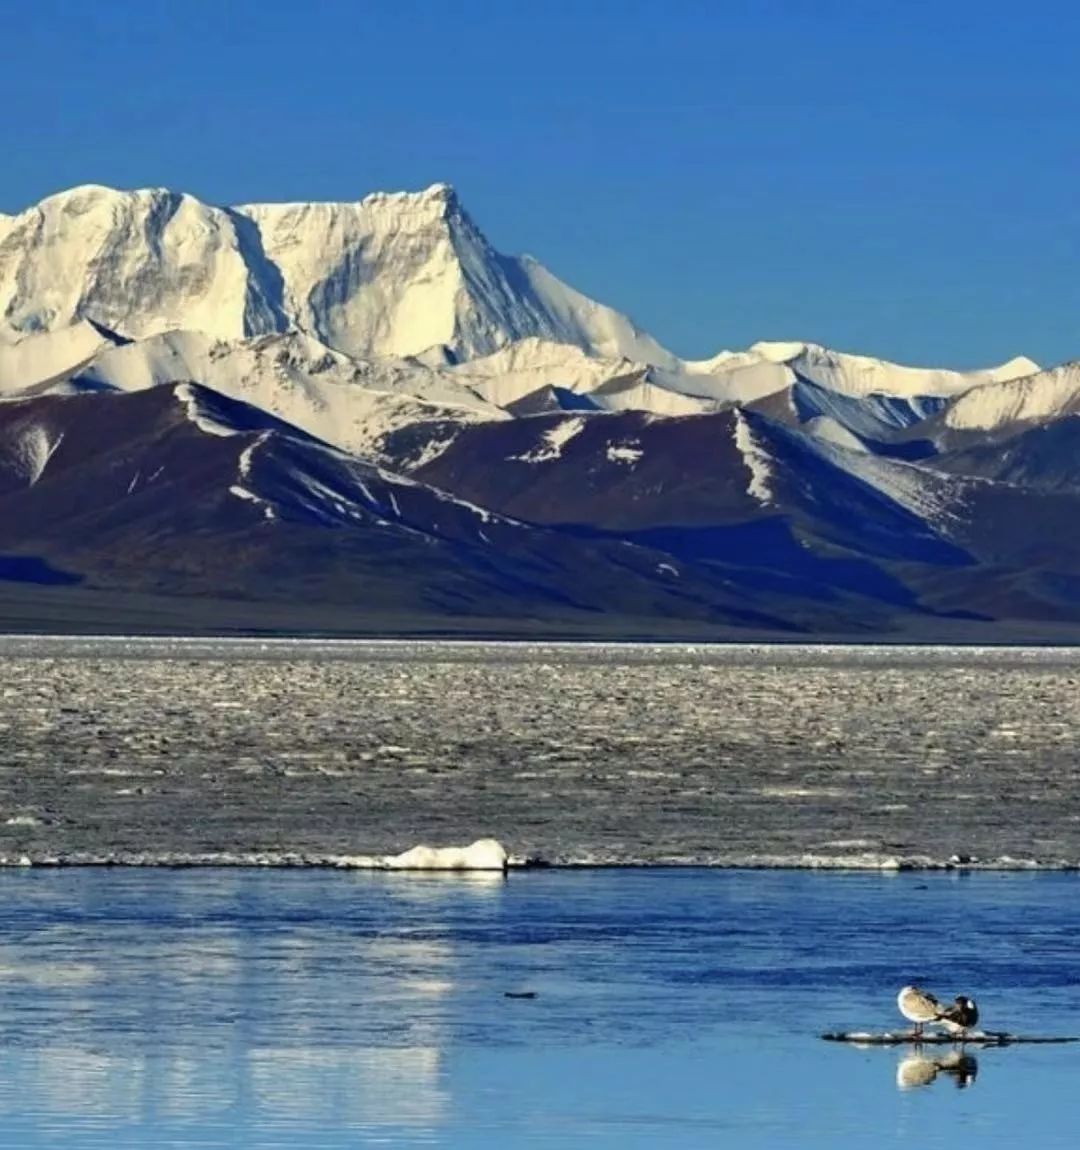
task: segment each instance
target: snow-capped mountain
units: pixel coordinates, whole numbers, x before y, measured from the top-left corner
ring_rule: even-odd
[[[175,330],[192,330],[224,341],[297,330],[352,358],[411,357],[444,347],[454,360],[475,360],[521,341],[533,341],[506,356],[505,370],[479,369],[489,376],[533,372],[544,358],[555,369],[592,381],[596,373],[574,363],[575,353],[662,369],[661,383],[714,399],[745,402],[803,378],[846,394],[947,395],[980,383],[1030,374],[1037,366],[1023,358],[989,371],[965,373],[907,368],[806,343],[758,343],[745,352],[723,352],[708,361],[682,361],[640,330],[627,317],[574,291],[530,257],[507,257],[494,250],[445,183],[419,193],[372,194],[355,203],[259,204],[220,209],[166,189],[122,191],[91,185],[56,194],[0,224],[0,327],[9,342],[32,333],[61,331],[87,321],[132,340]],[[567,348],[558,364],[543,343]]]
[[[526,616],[581,632],[754,628],[766,632],[912,629],[928,635],[993,619],[1080,620],[1080,545],[1070,543],[1079,504],[1080,378],[1075,363],[1044,371],[1025,357],[975,372],[903,366],[806,342],[761,342],[703,360],[681,360],[615,310],[582,296],[530,258],[498,254],[446,184],[417,193],[373,194],[355,203],[213,206],[167,190],[73,189],[0,221],[0,591],[45,581],[78,588],[90,605],[98,591],[275,602],[275,616],[309,620],[320,602],[366,620],[462,616],[504,631]]]
[[[532,259],[503,257],[488,244],[447,185],[436,185],[419,194],[374,194],[356,203],[264,205],[218,208],[162,188],[125,192],[89,185],[50,197],[7,222],[0,234],[0,313],[6,326],[19,334],[66,327],[88,318],[132,339],[184,328],[227,340],[290,330],[306,332],[336,350],[355,356],[412,356],[441,345],[461,359],[486,354],[529,335],[578,346],[597,354],[667,362],[670,356],[622,315],[575,292]]]

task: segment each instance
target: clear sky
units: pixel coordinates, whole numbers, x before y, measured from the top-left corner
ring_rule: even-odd
[[[217,203],[291,199],[357,199],[368,192],[451,182],[494,245],[507,252],[529,251],[573,286],[622,309],[678,353],[701,356],[761,339],[809,339],[909,362],[971,367],[1025,353],[1045,363],[1080,357],[1080,5],[1053,0],[545,0],[184,0],[37,0],[4,6],[0,106],[0,210],[13,212],[73,184],[166,185]]]

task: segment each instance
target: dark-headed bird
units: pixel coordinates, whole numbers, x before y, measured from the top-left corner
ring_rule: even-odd
[[[970,1028],[978,1022],[979,1014],[977,1005],[972,998],[962,995],[958,995],[950,1006],[942,1007],[936,1020],[943,1026],[948,1033],[961,1037],[965,1036]]]

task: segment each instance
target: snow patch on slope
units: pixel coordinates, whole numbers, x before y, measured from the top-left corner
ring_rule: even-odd
[[[26,480],[28,486],[33,486],[40,480],[46,469],[50,460],[60,445],[64,437],[63,433],[54,435],[41,425],[33,425],[21,431],[9,449],[9,458],[17,475]]]
[[[240,485],[235,484],[229,487],[229,493],[242,500],[253,503],[257,506],[262,508],[264,518],[270,521],[276,520],[276,513],[272,505],[248,489]]]
[[[585,296],[562,282],[532,257],[525,256],[515,262],[551,318],[551,327],[562,334],[562,342],[581,344],[596,355],[612,359],[626,359],[678,370],[680,361],[652,338],[637,328],[629,318],[616,311]]]
[[[550,462],[561,458],[564,447],[584,429],[586,422],[585,417],[572,417],[562,421],[542,434],[541,444],[520,455],[507,457],[510,460],[533,464]]]
[[[748,404],[789,387],[796,378],[788,364],[776,362],[751,350],[740,353],[722,352],[711,360],[683,362],[678,372],[660,371],[652,373],[655,381],[670,390],[698,398],[712,400],[715,407],[736,404]]]
[[[189,384],[179,384],[172,389],[174,395],[184,407],[188,420],[205,433],[220,437],[232,437],[238,434],[237,430],[222,423],[208,413],[194,387]]]
[[[436,460],[452,446],[458,435],[456,428],[453,432],[444,436],[431,438],[423,447],[416,457],[407,461],[410,470],[418,470]]]
[[[807,424],[819,417],[825,417],[858,436],[871,440],[889,437],[892,433],[913,427],[939,413],[949,401],[941,397],[921,396],[900,397],[873,393],[865,396],[843,394],[804,380],[800,380],[791,389],[791,401],[798,418]]]
[[[832,418],[827,416],[818,416],[805,423],[805,430],[815,437],[851,451],[864,453],[868,450],[864,443],[852,432]]]
[[[652,373],[643,373],[636,376],[611,380],[590,395],[596,405],[607,412],[640,411],[659,416],[678,416],[702,414],[716,410],[718,405],[711,399],[684,394],[665,386],[659,386],[650,381]]]
[[[773,495],[770,483],[773,476],[772,464],[768,454],[757,441],[745,415],[741,410],[737,409],[735,413],[734,432],[734,442],[750,475],[747,493],[764,507],[772,505]]]
[[[261,433],[243,450],[238,458],[238,478],[244,481],[250,480],[254,453],[269,440],[271,433],[267,431]],[[264,518],[268,520],[276,519],[276,512],[271,504],[242,483],[232,485],[229,489],[230,493],[240,499],[254,503],[263,509]]]
[[[955,510],[964,492],[973,484],[923,466],[852,450],[818,438],[814,443],[820,455],[874,489],[886,498],[932,526],[940,528],[959,518]]]
[[[448,367],[446,374],[489,403],[503,408],[546,386],[558,387],[576,393],[587,393],[608,380],[632,370],[636,365],[625,359],[614,359],[590,355],[580,347],[531,337],[508,345],[490,355]]]
[[[642,457],[644,453],[639,440],[629,440],[619,443],[610,443],[606,449],[606,457],[609,462],[618,463],[633,468]]]
[[[88,322],[81,322],[53,331],[33,332],[24,336],[0,335],[0,394],[17,394],[47,383],[75,370],[88,361],[100,350],[115,345],[98,329]]]

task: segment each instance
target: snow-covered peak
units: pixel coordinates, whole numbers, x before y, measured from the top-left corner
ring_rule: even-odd
[[[431,210],[444,213],[458,203],[456,191],[450,183],[438,182],[418,192],[387,192],[379,191],[368,194],[361,201],[362,206],[375,210],[386,210],[397,213],[413,210]]]
[[[136,342],[159,337],[162,344],[112,358],[99,381],[127,388],[177,380],[180,360],[196,369],[182,375],[216,385],[223,372],[207,368],[212,347],[227,343],[230,363],[252,360],[241,372],[249,388],[252,370],[268,366],[259,339],[289,337],[294,346],[275,348],[267,379],[278,392],[307,389],[312,374],[337,379],[359,372],[361,385],[409,392],[419,400],[485,409],[508,406],[547,386],[585,394],[633,377],[633,387],[617,386],[604,403],[637,405],[658,415],[752,403],[806,380],[843,396],[952,397],[978,385],[1028,375],[1036,366],[1023,358],[987,371],[965,372],[910,368],[805,342],[764,342],[699,361],[680,361],[620,313],[567,286],[533,258],[501,256],[488,242],[449,185],[440,183],[417,192],[377,192],[351,202],[254,204],[222,209],[161,187],[126,191],[88,184],[56,194],[17,216],[0,218],[0,385],[11,390],[49,381],[53,366],[68,371],[97,350],[86,321]],[[58,337],[52,352],[45,355],[23,342],[44,332]],[[29,359],[42,360],[47,370],[27,369]],[[241,357],[237,349],[242,341],[255,342]],[[290,356],[298,358],[297,371],[286,370]],[[22,347],[16,357],[4,345]]]
[[[229,210],[244,216],[287,221],[286,226],[295,226],[299,221],[309,218],[326,221],[348,219],[370,231],[417,230],[428,224],[446,220],[450,214],[463,212],[455,191],[449,184],[438,183],[420,191],[373,192],[356,201],[322,201],[258,202],[234,206]]]
[[[985,384],[970,390],[952,403],[944,415],[944,424],[952,430],[992,432],[1011,425],[1046,421],[1080,411],[1080,361],[1074,361],[1049,370],[1030,374],[1024,377]]]
[[[804,353],[808,347],[807,343],[787,341],[759,341],[750,346],[750,353],[772,363],[787,363]]]
[[[223,336],[245,334],[250,328],[274,324],[274,311],[259,280],[252,276],[242,241],[229,213],[200,203],[192,197],[155,188],[124,192],[87,184],[49,197],[14,219],[0,248],[0,313],[6,326],[20,332],[53,331],[88,317],[125,336],[141,336],[184,326]]]
[[[506,257],[492,248],[448,184],[436,184],[420,192],[375,193],[355,202],[256,204],[221,209],[164,189],[122,191],[89,184],[51,196],[7,222],[0,252],[0,323],[17,331],[55,330],[88,315],[125,336],[139,338],[174,329],[198,330],[221,340],[298,329],[353,357],[416,356],[443,345],[459,360],[485,355],[529,336],[574,345],[589,353],[676,367],[677,361],[623,315],[569,288],[533,259]]]
[[[1023,370],[1030,361],[1020,358],[999,367],[968,372],[910,367],[866,356],[839,352],[814,344],[805,344],[802,351],[786,362],[798,375],[831,390],[849,395],[866,396],[877,394],[911,397],[956,395],[982,383],[1011,378],[1011,373]]]
[[[861,398],[877,395],[909,398],[953,396],[984,383],[1016,378],[1037,369],[1032,361],[1020,356],[998,367],[967,372],[944,369],[908,367],[872,357],[836,351],[818,344],[800,341],[759,341],[743,352],[724,351],[709,360],[681,361],[681,377],[670,384],[677,389],[743,404],[783,389],[801,378],[836,393]],[[702,375],[717,381],[714,385],[700,382]]]
[[[1023,378],[1041,371],[1040,365],[1026,356],[1017,356],[996,368],[992,370],[996,381],[1000,382]]]
[[[38,210],[87,211],[102,203],[119,203],[133,199],[147,201],[182,197],[184,193],[175,193],[164,187],[148,187],[125,190],[94,183],[86,183],[58,191],[43,198],[37,205]]]

